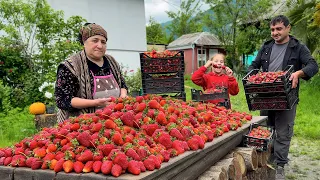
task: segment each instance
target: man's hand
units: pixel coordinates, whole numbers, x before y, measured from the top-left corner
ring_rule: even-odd
[[[298,70],[300,71],[297,71],[291,74],[290,78],[289,79],[291,82],[292,80],[292,88],[296,88],[298,84],[298,82],[300,77],[304,77],[304,72],[302,70]]]

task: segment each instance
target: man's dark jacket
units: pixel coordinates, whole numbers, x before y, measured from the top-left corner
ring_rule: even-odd
[[[293,65],[294,67],[294,71],[302,70],[306,76],[307,77],[303,77],[304,80],[308,80],[312,77],[318,72],[319,68],[317,63],[312,56],[308,48],[298,40],[292,36],[290,36],[290,38],[288,46],[286,51],[285,54],[283,62],[282,69],[283,71],[287,66],[288,65]],[[262,66],[262,71],[267,72],[268,70],[272,48],[272,47],[275,42],[274,40],[270,40],[270,41],[265,42],[261,49],[259,51],[257,56],[250,66],[249,65],[248,71],[251,71],[253,69],[260,69]]]

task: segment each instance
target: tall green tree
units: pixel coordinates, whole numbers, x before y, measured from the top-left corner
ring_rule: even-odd
[[[193,33],[202,31],[202,24],[200,20],[201,20],[199,16],[200,10],[200,1],[198,0],[183,0],[180,5],[180,9],[176,12],[172,11],[165,11],[172,20],[171,24],[166,27],[170,32],[172,37],[177,38],[185,34]]]
[[[147,43],[156,44],[158,43],[161,44],[165,43],[166,37],[162,27],[161,24],[156,21],[155,20],[152,16],[151,18],[150,16],[148,24],[146,28],[147,38]]]
[[[76,42],[76,36],[81,26],[85,21],[81,16],[73,16],[66,20],[62,11],[54,11],[45,0],[0,0],[0,31],[2,31],[3,36],[0,37],[0,49],[4,49],[0,54],[3,58],[3,65],[8,71],[2,73],[3,85],[9,86],[13,89],[11,97],[20,98],[14,105],[16,107],[22,107],[36,101],[44,101],[44,92],[39,92],[39,87],[45,82],[54,82],[56,78],[56,66],[72,53],[81,49],[80,44]],[[51,93],[54,91],[51,86]],[[9,55],[14,55],[14,57]]]
[[[211,33],[217,35],[222,44],[227,50],[227,55],[228,65],[234,68],[238,67],[240,63],[239,59],[243,53],[252,53],[256,49],[257,49],[256,45],[266,38],[266,32],[264,29],[267,27],[265,21],[263,20],[269,18],[267,14],[271,14],[271,10],[272,6],[275,2],[275,0],[205,0],[210,5],[212,13],[208,13],[204,16],[203,21],[205,26],[209,29]]]
[[[304,42],[311,52],[315,52],[316,49],[320,47],[320,38],[319,40],[320,33],[319,24],[320,20],[316,18],[319,16],[320,17],[319,13],[320,5],[318,9],[317,6],[317,0],[315,0],[307,1],[301,0],[294,3],[290,2],[289,0],[287,5],[289,9],[287,13],[289,19],[292,26],[292,34]]]

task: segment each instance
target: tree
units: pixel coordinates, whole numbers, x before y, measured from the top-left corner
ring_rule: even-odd
[[[76,42],[76,36],[81,26],[85,20],[79,16],[75,16],[71,17],[65,21],[63,11],[54,11],[45,0],[0,0],[0,30],[5,34],[0,38],[1,48],[7,50],[0,52],[4,60],[2,65],[11,71],[2,74],[3,86],[9,86],[13,89],[12,93],[12,97],[17,98],[16,103],[13,103],[14,107],[23,107],[35,101],[43,101],[44,97],[44,93],[39,92],[39,87],[45,82],[55,82],[57,65],[72,53],[81,49],[80,44]],[[15,54],[14,58],[7,53]],[[53,88],[50,89],[52,94]],[[10,47],[16,47],[13,49]]]
[[[320,5],[317,5],[317,1],[316,0],[312,0],[310,1],[298,1],[294,3],[288,3],[287,5],[289,9],[289,10],[287,14],[289,19],[292,26],[292,33],[298,38],[303,41],[310,50],[312,52],[310,53],[315,52],[316,49],[319,48],[320,42],[319,38],[320,34],[319,24],[320,15],[319,11],[320,7]]]
[[[180,9],[176,13],[172,11],[165,11],[172,20],[171,24],[167,26],[167,28],[170,32],[172,37],[177,38],[185,34],[193,33],[202,31],[202,25],[200,21],[200,17],[198,16],[200,12],[200,1],[194,0],[183,0],[180,5]]]
[[[257,44],[260,45],[262,38],[263,40],[266,36],[265,30],[266,26],[264,19],[267,19],[266,14],[270,14],[271,8],[275,1],[273,0],[205,0],[210,5],[212,13],[207,13],[204,17],[203,21],[205,26],[209,29],[211,33],[217,35],[222,44],[227,50],[227,57],[228,65],[234,68],[239,67],[239,57],[244,53],[251,53],[257,48]],[[245,44],[245,42],[249,44]]]
[[[155,18],[150,17],[149,22],[146,28],[147,38],[147,43],[155,44],[159,43],[160,44],[164,44],[166,39],[165,34],[162,29],[161,24],[160,24],[153,19]]]

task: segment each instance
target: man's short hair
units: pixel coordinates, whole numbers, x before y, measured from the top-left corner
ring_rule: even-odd
[[[274,25],[273,26],[277,24],[278,23],[283,23],[286,28],[290,23],[289,20],[286,16],[282,15],[279,15],[275,17],[270,21],[270,25]]]

